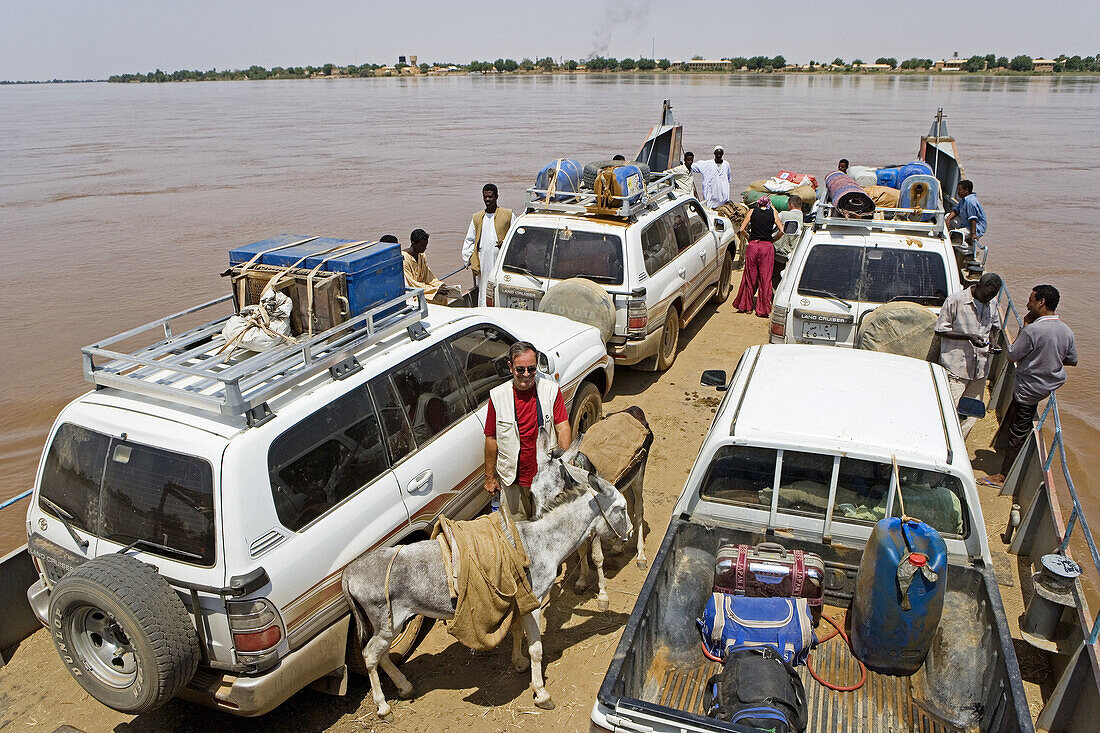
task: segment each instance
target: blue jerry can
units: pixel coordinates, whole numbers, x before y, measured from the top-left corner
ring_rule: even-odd
[[[946,589],[947,546],[937,531],[925,523],[911,519],[903,522],[898,518],[886,518],[877,523],[867,543],[856,577],[856,587],[851,610],[851,641],[854,655],[874,672],[895,675],[911,675],[920,668],[928,652],[941,617]]]

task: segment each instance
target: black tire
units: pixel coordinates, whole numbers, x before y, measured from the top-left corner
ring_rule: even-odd
[[[638,166],[647,181],[650,176],[650,169],[647,164],[631,161],[620,161],[607,159],[591,162],[585,165],[582,174],[582,188],[592,189],[594,184],[595,179],[601,169],[609,167],[616,167],[629,164]]]
[[[51,635],[59,654],[74,678],[95,699],[120,712],[138,714],[154,710],[175,696],[192,679],[200,660],[199,640],[189,615],[177,593],[154,568],[130,556],[113,554],[93,559],[69,572],[53,588],[49,605]]]
[[[574,440],[581,436],[588,428],[602,418],[602,400],[599,389],[592,382],[584,381],[573,399],[572,415],[570,421],[572,436]]]
[[[418,615],[410,619],[405,628],[393,641],[389,654],[396,664],[401,665],[408,659],[423,640],[434,624],[435,619]],[[360,676],[367,676],[368,672],[362,656],[360,642],[354,617],[349,624],[347,641],[346,662],[349,671]],[[365,639],[369,639],[372,632],[368,629]]]
[[[668,310],[659,345],[657,357],[657,371],[665,371],[671,367],[675,361],[678,350],[679,324],[679,311],[675,306],[671,306]]]
[[[727,251],[721,267],[716,290],[712,297],[714,302],[719,305],[727,301],[731,293],[732,289],[731,277],[733,266],[733,256],[731,252]]]

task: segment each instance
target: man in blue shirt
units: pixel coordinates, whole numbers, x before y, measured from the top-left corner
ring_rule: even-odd
[[[953,211],[947,215],[945,222],[948,228],[964,228],[969,230],[965,238],[967,244],[974,245],[984,235],[987,225],[986,215],[982,206],[973,192],[973,185],[971,181],[963,179],[959,183],[956,191],[959,202]],[[953,222],[957,217],[958,223]]]

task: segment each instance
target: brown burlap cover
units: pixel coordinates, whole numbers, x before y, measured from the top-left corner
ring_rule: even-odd
[[[600,476],[615,485],[632,469],[643,456],[650,432],[648,428],[627,412],[618,412],[607,416],[590,427],[581,439],[580,449],[592,462]]]

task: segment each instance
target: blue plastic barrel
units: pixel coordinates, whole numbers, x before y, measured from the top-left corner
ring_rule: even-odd
[[[899,208],[919,208],[927,211],[938,210],[942,207],[940,182],[933,175],[915,174],[906,178],[901,187],[899,197]],[[932,221],[933,214],[924,214],[921,218],[925,221]]]
[[[877,523],[867,543],[857,574],[855,592],[850,613],[852,649],[856,657],[874,672],[895,675],[911,675],[920,668],[929,650],[941,617],[946,589],[947,548],[940,534],[928,524],[915,520],[902,521],[898,518],[886,518]]]
[[[906,179],[913,175],[932,175],[932,168],[926,163],[922,161],[914,161],[902,166],[898,169],[897,183],[894,187],[900,188]]]
[[[555,190],[564,194],[575,194],[581,187],[583,168],[578,161],[571,159],[558,159],[548,164],[540,170],[536,177],[535,188],[539,190],[549,190],[552,183]],[[572,199],[573,195],[554,195],[553,200],[558,202]]]
[[[876,184],[880,186],[886,186],[892,188],[898,188],[898,179],[900,168],[896,167],[890,167],[888,168],[881,168],[876,170]]]
[[[640,199],[645,190],[644,177],[640,168],[632,163],[614,168],[614,176],[620,195],[624,197],[627,204],[633,205]]]

